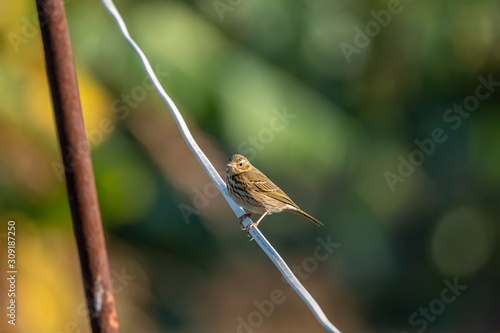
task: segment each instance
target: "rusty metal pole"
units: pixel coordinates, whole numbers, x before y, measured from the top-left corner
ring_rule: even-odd
[[[47,76],[49,81],[60,147],[64,166],[66,185],[76,241],[78,248],[86,298],[88,307],[90,321],[93,332],[119,332],[119,326],[111,280],[103,230],[97,198],[93,171],[84,126],[76,76],[66,21],[64,5],[62,0],[36,0],[38,14],[45,55]]]

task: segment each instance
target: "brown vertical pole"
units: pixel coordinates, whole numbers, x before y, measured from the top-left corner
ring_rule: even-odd
[[[89,318],[93,332],[119,332],[119,326],[109,269],[108,260],[90,156],[86,138],[76,77],[65,15],[63,0],[36,0],[38,14],[44,48],[47,74],[51,93],[60,147],[64,166],[66,185],[76,241],[78,248],[86,298],[89,312]]]

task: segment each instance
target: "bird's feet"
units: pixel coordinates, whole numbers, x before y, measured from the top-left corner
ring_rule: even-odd
[[[250,222],[246,228],[248,238],[249,236],[250,238],[250,233],[249,235],[250,229],[254,228],[252,227],[257,227],[258,223],[259,222],[251,222],[251,224]],[[253,236],[250,240],[251,241],[253,240]]]
[[[244,214],[239,217],[239,225],[241,230],[245,230],[245,229],[249,230],[244,226],[243,221],[246,217],[247,217],[251,218],[250,217],[254,214],[252,213],[246,213],[248,214]]]

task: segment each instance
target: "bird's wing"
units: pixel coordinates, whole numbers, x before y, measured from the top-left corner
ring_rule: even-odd
[[[254,186],[257,190],[266,195],[274,199],[294,207],[298,207],[282,190],[265,176],[262,172],[255,168],[254,167],[254,172],[250,173],[246,173],[246,177],[248,182]]]

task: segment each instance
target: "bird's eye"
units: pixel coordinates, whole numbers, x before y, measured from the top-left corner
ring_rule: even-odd
[[[239,166],[242,167],[243,166],[243,162],[240,162]]]

